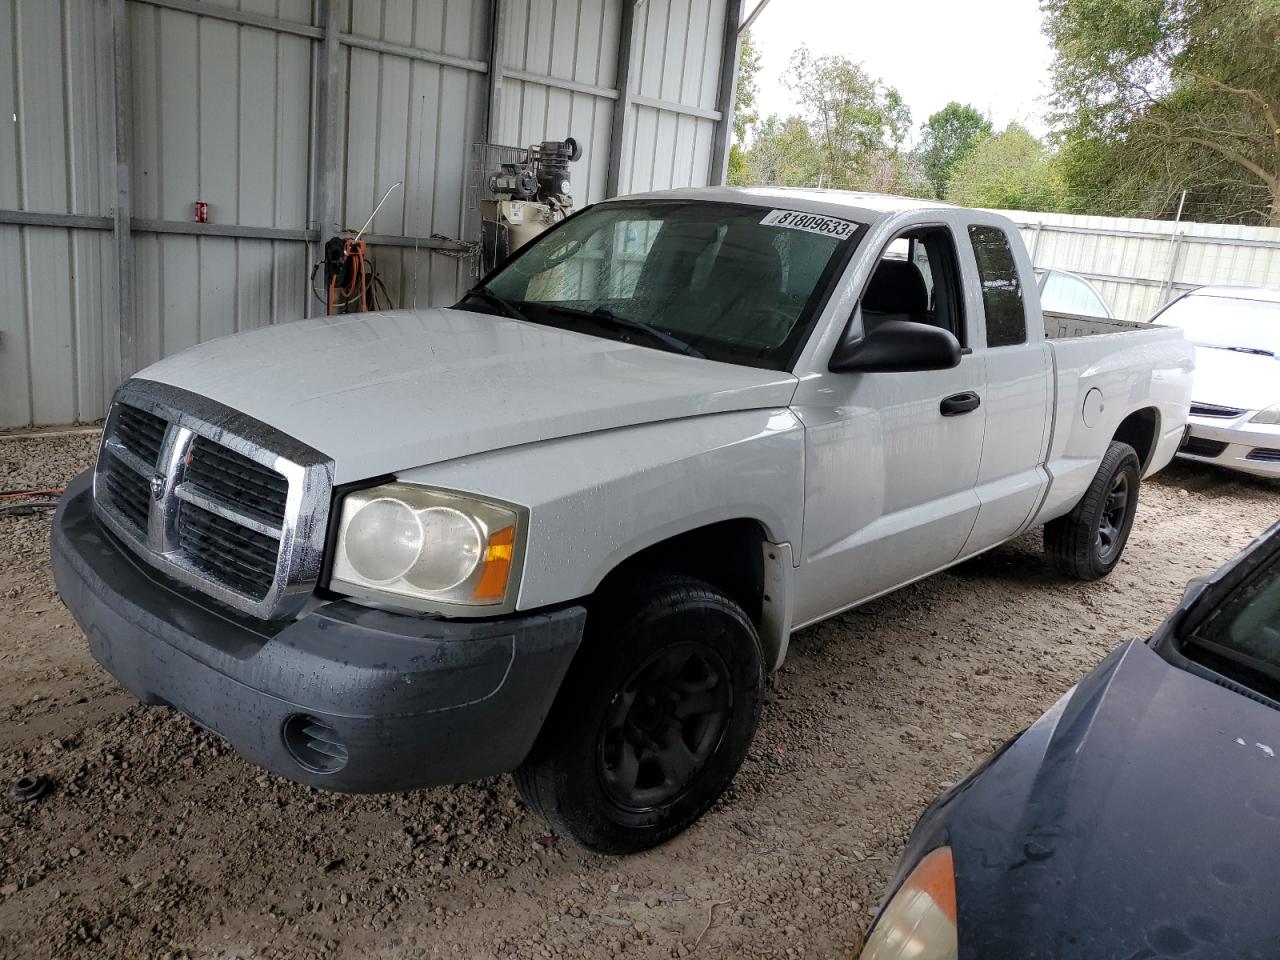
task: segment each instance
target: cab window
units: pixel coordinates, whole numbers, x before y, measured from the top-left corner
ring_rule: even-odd
[[[889,320],[904,320],[938,326],[953,333],[963,346],[966,342],[954,240],[950,231],[944,227],[927,227],[912,230],[897,237],[886,247],[861,299],[864,333]]]
[[[1025,343],[1027,338],[1026,316],[1020,279],[1012,248],[1004,231],[994,227],[974,225],[969,227],[969,233],[979,272],[986,320],[987,346],[992,348]]]

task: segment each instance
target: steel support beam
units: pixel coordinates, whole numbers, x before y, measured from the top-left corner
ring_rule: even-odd
[[[185,13],[217,19],[242,25],[260,28],[319,40],[323,38],[323,29],[313,26],[294,22],[275,17],[215,5],[199,0],[133,0],[133,1]]]
[[[132,124],[130,44],[128,18],[125,0],[110,0],[113,78],[115,200],[112,215],[113,241],[116,263],[116,317],[113,326],[118,335],[118,377],[122,381],[132,375],[139,367],[137,344],[137,314],[134,297],[133,248],[131,231],[130,163],[132,139]]]
[[[739,27],[741,20],[742,0],[727,0],[721,54],[717,106],[719,114],[714,135],[709,183],[713,185],[723,184],[726,180],[729,153],[732,135],[733,110],[736,91],[738,58],[741,41]]]
[[[632,98],[632,104],[648,107],[653,109],[715,121],[722,119],[722,113],[717,110],[710,110],[652,97],[637,95]]]
[[[510,68],[503,68],[503,77],[545,86],[607,99],[615,100],[619,99],[619,93],[616,89],[570,80],[527,72]]]
[[[60,213],[50,213],[35,211],[0,210],[0,225],[35,226],[58,227],[75,229],[114,230],[115,218],[111,216],[100,216]]]
[[[341,229],[341,208],[338,190],[340,163],[339,108],[340,48],[338,22],[341,12],[341,0],[320,0],[319,9],[324,41],[318,46],[315,76],[317,109],[314,139],[315,173],[314,215],[319,237],[329,237]]]
[[[612,119],[606,185],[606,197],[617,197],[624,182],[624,148],[631,129],[633,106],[633,81],[632,70],[634,29],[637,5],[635,0],[622,0],[618,51],[616,84],[618,95]]]
[[[489,143],[497,143],[502,125],[502,82],[504,74],[506,31],[508,17],[507,0],[491,0],[490,11],[489,54],[486,89],[485,140]]]
[[[347,46],[455,68],[478,73],[487,73],[488,65],[483,61],[474,60],[421,50],[414,47],[340,32],[337,37],[338,42]]]
[[[756,6],[741,24],[737,27],[737,32],[741,34],[750,29],[755,21],[769,4],[770,0],[759,0]]]

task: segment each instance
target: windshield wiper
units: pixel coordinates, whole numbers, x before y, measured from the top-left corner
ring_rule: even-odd
[[[479,285],[467,291],[463,299],[474,297],[481,299],[497,307],[509,317],[528,323],[532,322],[522,311],[511,302],[500,296],[484,285]]]
[[[1198,346],[1204,346],[1209,348],[1241,353],[1271,357],[1276,355],[1270,350],[1260,348],[1222,344],[1218,343],[1197,343]]]
[[[598,320],[613,327],[642,333],[676,351],[686,355],[706,360],[705,355],[691,344],[672,334],[646,322],[621,316],[603,307],[589,311],[553,304],[539,304],[550,312]]]

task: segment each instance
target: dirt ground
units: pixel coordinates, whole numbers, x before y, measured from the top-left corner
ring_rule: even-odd
[[[573,957],[852,957],[908,830],[929,800],[1001,741],[1027,725],[1119,641],[1148,634],[1171,607],[1189,578],[1214,569],[1280,516],[1280,485],[1179,464],[1146,486],[1125,561],[1108,580],[1087,586],[1061,580],[1042,560],[1038,533],[794,637],[788,664],[773,680],[757,741],[733,789],[701,823],[661,849],[625,860],[582,854],[524,809],[508,778],[399,796],[349,797],[318,792],[260,772],[178,714],[136,705],[90,657],[80,633],[55,596],[46,558],[48,517],[0,515],[0,913],[0,957],[244,958]],[[91,460],[95,437],[0,440],[0,490],[62,484]],[[8,784],[26,771],[52,778],[52,792],[22,805],[8,797]]]

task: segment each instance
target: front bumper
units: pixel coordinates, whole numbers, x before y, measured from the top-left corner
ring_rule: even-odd
[[[580,605],[543,613],[484,621],[444,620],[372,609],[347,601],[330,602],[293,621],[269,624],[214,607],[209,601],[142,565],[110,536],[94,517],[88,472],[69,485],[53,522],[52,561],[58,593],[87,636],[93,656],[143,703],[170,705],[228,741],[246,759],[294,781],[342,792],[386,792],[472,780],[513,770],[524,759],[539,731],[581,638],[587,612]]]
[[[1250,419],[1257,411],[1252,411],[1234,419],[1207,418],[1194,416],[1189,419],[1187,433],[1177,455],[1193,461],[1208,463],[1257,476],[1280,478],[1280,426],[1251,423]]]

